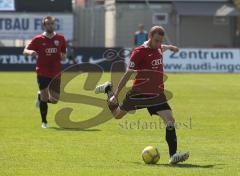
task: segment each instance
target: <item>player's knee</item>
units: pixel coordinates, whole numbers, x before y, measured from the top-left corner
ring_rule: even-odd
[[[40,99],[42,102],[47,102],[48,101],[48,97],[43,95],[42,96],[41,94]]]
[[[54,98],[52,97],[49,99],[50,103],[55,104],[57,104],[59,100],[58,98]]]
[[[122,110],[116,109],[118,110],[113,113],[114,118],[118,120],[119,119],[121,119],[125,116],[126,112],[124,111],[120,111]]]
[[[113,113],[114,118],[118,120],[122,118],[124,116],[116,114],[115,116]]]
[[[60,96],[59,94],[53,94],[55,95],[50,95],[49,100],[52,104],[56,104],[59,100]]]
[[[168,126],[174,126],[175,122],[175,121],[174,117],[171,117],[167,119],[166,124]]]
[[[49,101],[53,104],[57,104],[59,102],[55,100],[51,100],[53,101]]]

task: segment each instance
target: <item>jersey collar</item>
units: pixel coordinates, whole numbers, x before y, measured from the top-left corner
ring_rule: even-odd
[[[152,49],[147,45],[147,41],[146,41],[141,45],[145,47],[143,48],[148,48]],[[162,50],[160,48],[158,49]],[[161,51],[161,52],[162,52],[163,51]]]
[[[50,39],[52,39],[56,34],[56,32],[53,32],[54,36],[53,34],[52,38],[50,38],[48,37],[46,32],[42,32],[44,33],[42,35]]]
[[[146,41],[141,45],[145,47],[143,48],[151,48],[147,45],[147,41]]]

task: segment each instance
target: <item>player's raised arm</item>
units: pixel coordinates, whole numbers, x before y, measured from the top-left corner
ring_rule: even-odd
[[[174,52],[178,52],[179,50],[180,49],[176,46],[172,45],[162,45],[162,48],[163,52],[169,50]]]

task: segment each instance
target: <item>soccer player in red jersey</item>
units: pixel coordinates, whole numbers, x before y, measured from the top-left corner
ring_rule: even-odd
[[[55,25],[55,21],[54,17],[48,16],[43,18],[42,23],[45,31],[41,34],[34,37],[31,41],[25,48],[23,52],[24,56],[32,56],[37,59],[36,66],[37,80],[39,88],[39,92],[38,97],[40,112],[42,120],[42,128],[48,128],[47,120],[48,104],[46,103],[51,103],[55,104],[58,100],[60,95],[60,78],[61,64],[61,60],[65,58],[66,54],[66,42],[64,36],[58,34],[54,31]],[[51,87],[50,85],[51,82]]]
[[[98,93],[106,93],[108,96],[108,106],[113,115],[117,119],[122,118],[128,111],[143,108],[147,108],[151,115],[157,115],[161,117],[166,125],[166,140],[168,144],[170,157],[169,164],[175,164],[187,160],[189,156],[189,152],[177,152],[177,140],[175,126],[174,127],[175,120],[173,116],[171,108],[167,102],[167,97],[164,92],[163,67],[163,51],[169,50],[174,52],[178,52],[180,50],[175,46],[162,44],[164,38],[165,30],[160,26],[155,26],[150,29],[149,34],[149,39],[142,45],[134,49],[131,55],[129,64],[127,70],[121,79],[114,93],[113,91],[111,82],[107,82],[101,85],[97,86],[95,92]],[[136,74],[133,83],[131,90],[127,93],[125,98],[122,104],[118,104],[118,97],[120,92],[125,86],[130,77],[133,73]]]

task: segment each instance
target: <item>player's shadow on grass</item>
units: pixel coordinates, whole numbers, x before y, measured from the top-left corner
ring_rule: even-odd
[[[159,164],[161,163],[157,164],[152,164],[154,165],[149,164],[149,166],[147,163],[147,165],[143,163],[139,162],[134,162],[135,164],[139,164],[152,167],[171,167],[186,168],[212,168],[216,166],[217,165],[205,165],[189,164],[178,164],[174,165],[164,164]],[[220,165],[222,164],[217,164]]]
[[[74,129],[61,128],[55,127],[49,127],[49,129],[52,129],[60,131],[80,131],[87,132],[91,132],[102,131],[99,129],[76,129],[78,128]]]
[[[156,164],[160,166],[171,167],[186,168],[212,168],[216,166],[214,165],[204,165],[190,164],[178,164],[174,165],[164,164]]]

